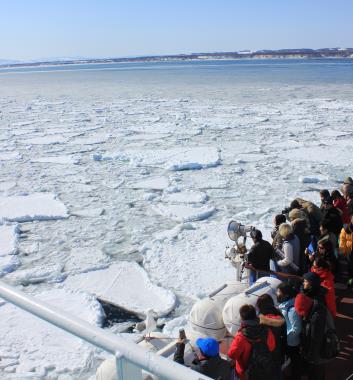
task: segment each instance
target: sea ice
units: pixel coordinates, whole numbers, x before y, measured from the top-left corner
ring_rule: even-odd
[[[0,256],[14,255],[17,253],[18,245],[18,236],[19,230],[18,225],[0,225]]]
[[[68,211],[64,204],[58,200],[54,194],[48,193],[36,193],[26,196],[10,196],[8,197],[0,196],[0,219],[11,221],[24,222],[38,220],[50,220],[67,218],[69,216]]]
[[[33,157],[31,158],[31,162],[36,163],[48,163],[52,164],[69,165],[77,164],[79,163],[79,159],[78,157],[70,156],[66,156],[62,155],[64,156],[55,156],[37,157]]]
[[[6,358],[13,358],[12,362],[8,362],[8,367],[15,367],[17,379],[27,379],[27,375],[31,374],[39,379],[56,379],[66,374],[73,378],[77,378],[92,365],[92,360],[96,351],[94,347],[73,336],[66,333],[56,327],[51,325],[8,303],[4,303],[0,308],[0,329],[6,339],[3,339],[0,347],[1,357],[5,352]],[[104,313],[100,305],[93,297],[81,292],[57,289],[53,289],[37,295],[39,299],[46,302],[52,306],[69,313],[97,326],[101,326],[104,318]],[[5,367],[3,371],[8,372]],[[1,378],[5,378],[4,373]]]
[[[187,222],[198,221],[206,219],[213,215],[216,211],[216,208],[212,206],[204,206],[192,205],[175,204],[157,204],[152,206],[152,209],[156,212],[166,217],[178,222]]]
[[[20,160],[22,157],[22,155],[18,152],[11,152],[13,151],[6,152],[4,151],[0,153],[0,161]]]
[[[30,284],[37,284],[43,282],[53,283],[60,282],[64,280],[66,276],[63,272],[64,264],[52,264],[47,266],[18,270],[15,272],[8,275],[7,279],[11,284],[16,285],[22,285],[26,286]]]
[[[145,150],[141,151],[137,150],[125,151],[114,153],[101,154],[97,153],[93,155],[93,159],[97,161],[106,160],[130,160],[131,163],[137,166],[158,166],[170,171],[191,170],[214,167],[220,165],[221,161],[220,154],[217,148],[211,147],[176,147],[178,148],[165,149]]]
[[[109,265],[109,257],[98,248],[92,247],[79,247],[77,248],[72,248],[65,261],[64,270],[66,273],[73,274],[85,273],[90,271],[107,268]]]
[[[226,245],[231,243],[226,234],[227,226],[228,221],[200,223],[193,228],[189,225],[179,227],[171,230],[169,234],[165,233],[161,233],[153,240],[144,246],[145,253],[144,266],[154,281],[158,281],[163,287],[174,290],[179,294],[195,298],[203,297],[220,286],[228,280],[234,278],[236,272],[229,261],[224,258],[224,253]]]
[[[144,269],[134,262],[118,262],[106,269],[89,272],[68,277],[63,284],[66,287],[73,289],[79,289],[92,294],[98,298],[119,306],[127,310],[142,316],[145,314],[146,310],[151,309],[159,316],[164,316],[171,312],[175,306],[176,298],[174,294],[170,291],[162,288],[152,283]]]
[[[67,142],[67,138],[66,138],[61,135],[46,135],[48,136],[29,138],[31,139],[21,140],[22,144],[39,145],[47,145],[58,144]]]
[[[158,177],[149,178],[145,180],[139,181],[131,185],[131,188],[135,189],[156,190],[163,190],[169,186],[169,181],[167,177],[162,176]]]
[[[166,203],[180,204],[184,204],[205,203],[208,199],[208,198],[207,194],[203,192],[191,191],[181,191],[179,192],[169,193],[163,194],[161,200]]]

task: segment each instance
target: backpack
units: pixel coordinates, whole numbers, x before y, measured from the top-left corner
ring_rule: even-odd
[[[271,380],[274,374],[273,361],[272,354],[268,348],[267,343],[261,340],[251,340],[247,338],[250,343],[251,343],[252,347],[249,359],[248,366],[246,370],[246,375],[248,380],[258,380],[262,379]]]
[[[325,330],[324,334],[321,348],[320,353],[321,358],[327,361],[334,359],[340,351],[340,341],[337,335],[332,315],[327,309],[326,311],[326,321]]]

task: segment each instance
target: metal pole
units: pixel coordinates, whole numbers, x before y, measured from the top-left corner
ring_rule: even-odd
[[[173,380],[206,380],[211,378],[195,372],[170,360],[149,352],[135,344],[124,339],[119,336],[92,325],[87,322],[54,307],[5,283],[0,280],[0,297],[30,313],[98,347],[115,355],[117,352],[123,356],[124,360],[136,366],[163,378]]]

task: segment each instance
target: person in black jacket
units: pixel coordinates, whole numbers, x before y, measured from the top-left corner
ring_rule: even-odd
[[[213,379],[220,380],[230,380],[233,372],[230,362],[221,358],[219,354],[219,344],[217,340],[213,338],[200,338],[195,342],[200,351],[200,355],[194,359],[190,368],[195,371],[203,374]],[[185,339],[179,339],[176,345],[176,351],[174,355],[174,361],[180,364],[184,364]]]
[[[308,380],[325,380],[325,366],[320,354],[322,346],[326,323],[326,317],[328,312],[325,306],[321,303],[299,292],[295,300],[295,310],[303,319],[302,340],[301,338],[302,350],[302,356],[306,363],[307,367]]]
[[[272,354],[274,365],[274,379],[279,380],[282,378],[281,373],[281,367],[285,360],[285,351],[287,343],[287,334],[286,323],[284,318],[280,311],[275,307],[273,299],[269,294],[264,294],[259,296],[257,300],[256,305],[259,311],[259,316],[260,324],[268,326],[272,331],[275,338],[275,342],[276,346]]]
[[[261,277],[266,276],[266,273],[262,273],[261,270],[268,271],[270,270],[270,259],[273,259],[275,255],[274,249],[270,243],[262,238],[262,234],[260,230],[254,230],[250,231],[250,236],[252,239],[254,244],[251,248],[247,256],[248,264],[257,269],[261,272],[257,272],[254,270],[250,269],[250,284],[253,284],[257,279]]]
[[[343,227],[342,217],[342,213],[339,209],[334,207],[332,203],[332,198],[325,200],[323,204],[323,221],[326,221],[327,223],[328,230],[336,235],[336,240],[338,240],[338,237]]]

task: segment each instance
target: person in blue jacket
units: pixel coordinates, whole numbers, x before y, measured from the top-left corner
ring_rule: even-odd
[[[300,379],[302,367],[300,352],[300,342],[302,327],[302,319],[297,313],[294,307],[296,292],[292,286],[288,283],[281,283],[278,287],[276,293],[280,311],[285,319],[286,323],[287,335],[286,356],[290,358],[291,376],[292,380]]]

